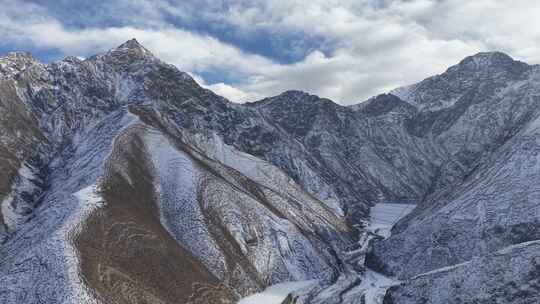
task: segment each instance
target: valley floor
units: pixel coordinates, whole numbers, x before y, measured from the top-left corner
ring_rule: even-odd
[[[244,298],[237,303],[239,304],[281,304],[288,295],[292,292],[300,290],[316,283],[316,281],[312,280],[307,281],[287,282],[274,285],[267,288],[262,292],[254,294]]]
[[[416,205],[410,204],[386,203],[380,203],[371,208],[370,215],[370,220],[368,224],[364,229],[374,234],[386,238],[390,236],[392,227],[403,217],[412,211]],[[298,293],[301,289],[307,289],[316,285],[314,280],[309,281],[304,281],[280,283],[269,287],[262,292],[251,295],[240,300],[237,304],[281,304],[290,293],[294,292]],[[361,283],[350,291],[356,294],[364,294],[366,304],[381,304],[387,289],[398,282],[392,279],[370,269],[367,269],[361,276]],[[359,251],[365,251],[369,242],[372,237],[360,237]],[[361,257],[362,263],[365,258]]]

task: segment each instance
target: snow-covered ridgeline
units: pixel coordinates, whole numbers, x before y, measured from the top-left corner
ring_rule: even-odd
[[[205,153],[209,157],[218,161],[225,165],[235,169],[260,184],[280,193],[298,193],[303,192],[293,180],[290,176],[274,165],[261,159],[237,149],[233,146],[226,144],[218,134],[212,133],[210,137],[202,134],[183,134],[185,140]],[[315,196],[328,207],[338,216],[343,216],[344,213],[339,203],[338,197],[330,187],[326,183],[318,182],[313,178],[310,187],[318,190],[312,193]],[[309,175],[311,172],[303,172]]]
[[[81,275],[79,254],[74,243],[75,238],[84,228],[86,219],[103,205],[98,188],[104,169],[104,163],[109,158],[116,139],[123,131],[137,121],[137,116],[131,114],[126,110],[121,110],[104,118],[101,123],[89,125],[74,137],[73,150],[66,149],[66,155],[59,155],[49,163],[48,189],[43,194],[43,203],[38,205],[30,218],[14,232],[2,249],[0,260],[0,270],[7,275],[0,277],[0,303],[7,303],[61,303],[65,304],[86,303],[95,304],[100,303],[86,285]],[[15,184],[14,188],[20,192],[32,190],[33,186],[27,183],[37,180],[36,170],[24,164],[17,177],[22,181]],[[27,292],[31,287],[34,292]]]
[[[158,207],[162,224],[177,241],[199,257],[217,277],[223,278],[225,274],[224,258],[217,245],[211,237],[209,237],[210,233],[204,223],[204,216],[197,202],[197,186],[203,174],[186,153],[180,151],[173,146],[169,139],[157,130],[148,128],[145,133],[144,140],[154,167],[155,190],[158,196]]]
[[[59,231],[64,239],[61,243],[66,245],[64,249],[68,275],[72,295],[73,303],[82,303],[95,304],[102,303],[92,293],[81,278],[80,259],[76,248],[73,242],[73,238],[78,234],[82,232],[84,223],[89,216],[104,204],[103,200],[99,194],[98,186],[91,185],[73,194],[78,200],[77,208],[70,215]]]
[[[106,134],[102,133],[99,125],[93,125],[83,134],[77,134],[75,144],[78,148],[76,154],[73,172],[74,176],[67,177],[70,182],[64,186],[65,190],[58,189],[58,197],[64,197],[65,192],[79,184],[80,188],[68,197],[62,198],[62,202],[53,208],[61,212],[62,205],[66,205],[64,218],[59,228],[56,229],[47,247],[56,249],[64,258],[64,270],[67,274],[67,282],[69,290],[68,303],[82,303],[97,304],[101,303],[83,280],[81,274],[79,253],[74,243],[76,236],[83,232],[86,220],[95,212],[104,205],[104,199],[98,194],[105,163],[112,155],[116,141],[130,127],[139,122],[139,118],[131,113],[126,108],[119,112],[120,118],[115,114],[108,116],[104,121],[110,124]],[[103,141],[96,145],[92,140],[98,140],[94,132],[99,132]],[[86,180],[90,180],[94,183],[87,186]],[[95,161],[89,161],[86,157],[92,157]],[[55,183],[56,187],[62,187],[61,183]],[[92,166],[85,166],[86,161]]]
[[[245,281],[240,294],[248,294],[256,290],[254,282],[265,286],[257,281],[250,282],[250,275],[240,273],[255,270],[266,284],[295,280],[301,281],[316,278],[330,278],[335,272],[333,258],[325,252],[331,245],[319,244],[320,240],[309,239],[305,232],[314,228],[310,225],[324,225],[330,230],[345,229],[345,225],[317,200],[307,194],[284,173],[279,169],[264,161],[231,148],[227,156],[232,161],[223,161],[225,165],[205,156],[196,149],[175,145],[174,139],[166,136],[156,129],[147,128],[143,138],[153,169],[153,180],[157,195],[161,223],[177,241],[199,258],[218,278],[225,280],[232,274],[227,274],[226,254],[231,254],[223,250],[224,241],[216,238],[215,232],[210,231],[205,224],[208,220],[219,221],[219,225],[227,230],[240,250],[234,254],[252,265],[244,269],[238,268],[237,280]],[[198,146],[209,146],[207,150],[216,149],[212,142],[201,142]],[[337,238],[330,240],[343,247],[343,239]]]

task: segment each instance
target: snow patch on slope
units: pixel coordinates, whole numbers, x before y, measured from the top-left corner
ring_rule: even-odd
[[[101,303],[92,294],[92,293],[87,287],[80,275],[81,274],[79,255],[73,243],[73,238],[83,230],[82,225],[90,215],[97,209],[103,206],[103,200],[98,193],[97,186],[91,185],[73,194],[77,199],[79,203],[75,211],[69,217],[59,232],[64,234],[65,241],[63,243],[68,245],[64,249],[66,261],[68,276],[74,298],[73,299],[74,303]]]
[[[155,130],[148,130],[144,139],[155,171],[155,187],[158,197],[158,204],[161,223],[177,241],[201,259],[215,275],[221,278],[225,276],[225,269],[224,260],[217,244],[209,237],[210,233],[204,223],[204,216],[200,207],[197,203],[197,188],[202,176],[200,170],[189,156],[175,148],[164,135]]]
[[[356,288],[364,294],[365,304],[382,304],[387,289],[392,286],[398,284],[398,281],[392,279],[374,271],[368,269],[364,273],[361,284]]]
[[[379,203],[370,209],[370,223],[365,229],[384,238],[388,238],[391,234],[392,227],[402,218],[411,212],[416,206],[411,204],[385,203]],[[388,288],[399,283],[398,281],[389,277],[385,276],[370,269],[366,269],[363,275],[361,284],[355,288],[355,291],[359,291],[359,294],[363,294],[365,304],[382,304],[385,295]],[[370,238],[364,240],[369,243]]]
[[[391,230],[394,225],[402,218],[411,212],[416,206],[411,204],[385,203],[380,203],[371,208],[370,217],[370,224],[365,228],[373,233],[381,236],[387,239],[391,234]]]
[[[18,174],[12,187],[11,191],[0,204],[1,211],[0,214],[3,215],[4,222],[9,230],[16,230],[18,225],[24,222],[27,217],[28,217],[24,209],[28,208],[27,204],[15,195],[19,194],[33,194],[40,190],[34,183],[33,181],[40,179],[34,174],[35,169],[24,162],[19,169]]]
[[[313,280],[305,280],[307,281],[286,282],[278,284],[273,285],[267,288],[262,292],[251,295],[240,300],[237,304],[281,304],[290,293],[293,292],[298,291],[302,289],[306,289],[317,281]]]
[[[207,156],[220,162],[225,165],[235,169],[259,184],[263,185],[281,194],[303,192],[298,187],[292,178],[280,169],[269,162],[261,159],[237,149],[233,146],[224,143],[222,138],[214,132],[211,136],[204,136],[197,134],[190,136],[186,134],[186,139],[204,152]],[[325,184],[320,183],[310,188],[317,189],[317,191],[312,193],[338,216],[345,216],[336,194]],[[311,183],[317,183],[314,178]]]

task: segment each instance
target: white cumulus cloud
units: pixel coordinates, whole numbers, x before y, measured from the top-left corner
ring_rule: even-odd
[[[325,0],[253,1],[231,0],[217,3],[213,1],[119,0],[108,2],[108,9],[117,8],[127,12],[116,26],[69,27],[50,13],[50,7],[19,0],[0,0],[0,33],[3,38],[0,45],[16,45],[22,48],[53,49],[67,55],[86,56],[109,49],[134,37],[159,57],[194,75],[221,74],[223,79],[211,84],[198,76],[200,84],[234,101],[241,102],[253,100],[290,89],[304,90],[343,104],[355,103],[396,87],[416,82],[433,74],[440,73],[466,56],[482,51],[501,50],[518,59],[533,63],[540,62],[540,2],[527,0],[506,1],[488,0],[469,1],[461,0],[412,0],[408,1],[372,0]],[[242,42],[264,34],[269,46],[281,39],[297,39],[285,45],[298,46],[306,55],[294,62],[284,63],[276,59],[247,51]],[[234,43],[217,36],[177,25],[202,23],[227,32],[228,37],[235,37]],[[298,51],[292,48],[280,50],[284,54]],[[134,14],[141,10],[140,17]]]

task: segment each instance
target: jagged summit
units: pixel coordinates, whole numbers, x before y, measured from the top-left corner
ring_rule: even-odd
[[[281,107],[299,109],[303,109],[310,108],[314,109],[322,106],[342,108],[343,106],[329,99],[320,97],[316,95],[303,91],[299,90],[287,90],[275,96],[265,98],[261,100],[245,104],[251,106],[274,107]]]
[[[135,39],[132,39],[127,41],[119,46],[110,50],[106,53],[90,57],[89,60],[100,60],[104,61],[109,64],[118,68],[126,68],[133,69],[134,67],[145,63],[159,61],[152,53],[143,46]]]
[[[16,51],[12,52],[9,52],[2,56],[0,56],[0,61],[9,60],[18,60],[31,59],[36,60],[32,55],[30,52],[22,51]]]
[[[497,51],[490,52],[480,52],[476,54],[467,57],[460,61],[459,65],[466,64],[470,62],[474,62],[479,66],[491,65],[514,62],[515,60],[509,55],[503,52]]]
[[[517,77],[530,68],[529,64],[513,59],[510,55],[498,51],[493,52],[481,52],[465,58],[456,65],[449,68],[446,73],[461,72],[474,73],[477,75],[483,75],[491,73],[502,73],[511,77]]]
[[[390,94],[381,94],[371,98],[364,102],[355,105],[349,106],[352,110],[361,112],[369,116],[378,116],[386,114],[392,111],[398,110],[400,112],[407,113],[414,112],[415,108],[411,105],[394,95],[389,93]]]
[[[112,53],[125,52],[129,53],[132,55],[136,55],[146,57],[148,58],[155,57],[150,51],[141,44],[134,38],[132,39],[127,41],[111,51]]]
[[[277,96],[282,96],[299,97],[303,97],[312,96],[313,94],[300,90],[287,90]]]
[[[78,57],[74,56],[69,56],[65,57],[62,61],[64,62],[75,63],[79,63],[83,61],[84,61],[84,60]]]
[[[132,39],[127,41],[111,51],[113,53],[127,53],[131,55],[148,58],[153,58],[154,56],[151,52],[142,45],[135,39]]]
[[[10,77],[19,73],[23,71],[29,67],[35,64],[39,64],[39,61],[33,57],[31,53],[27,52],[10,52],[4,56],[0,57],[0,78]]]
[[[287,99],[294,102],[311,98],[320,98],[317,96],[301,90],[287,90],[277,95],[270,97],[265,98],[259,101],[256,101],[250,104],[254,104],[267,102],[271,100],[273,101],[278,100]]]
[[[296,103],[319,99],[319,97],[300,90],[287,90],[275,96],[265,98],[257,101],[246,103],[246,105],[251,106],[266,106],[283,103],[296,104]]]
[[[419,83],[395,89],[389,92],[421,109],[427,109],[436,110],[449,107],[455,105],[461,95],[465,92],[476,89],[480,85],[484,86],[482,94],[476,95],[476,98],[489,98],[499,90],[505,87],[511,82],[524,80],[531,76],[530,72],[534,67],[522,62],[513,59],[507,54],[500,52],[482,52],[465,58],[457,64],[448,68],[444,73],[427,78]]]
[[[129,40],[117,47],[117,49],[144,49],[144,47],[134,38],[133,38]]]

